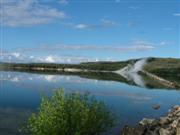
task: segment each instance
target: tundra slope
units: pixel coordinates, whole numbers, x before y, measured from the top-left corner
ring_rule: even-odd
[[[143,75],[152,80],[155,80],[156,81],[165,87],[170,88],[180,88],[180,84],[174,82],[161,77],[153,73],[147,72],[149,71],[144,70],[144,68],[148,62],[148,61],[152,61],[152,58],[143,58],[145,59],[141,59],[137,61],[133,64],[129,64],[125,67],[119,70],[115,71],[115,73],[119,74],[125,78],[129,81],[132,81],[137,85],[141,87],[145,87],[147,86],[147,82],[143,79]]]
[[[175,83],[180,84],[180,59],[170,58],[148,58],[147,63],[144,67],[143,70],[147,71],[148,72],[156,75],[160,77]]]

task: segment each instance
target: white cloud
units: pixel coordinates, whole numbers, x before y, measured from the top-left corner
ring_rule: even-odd
[[[33,57],[32,55],[28,58],[33,59],[34,59],[34,55]]]
[[[117,23],[113,21],[106,19],[101,19],[99,24],[93,24],[81,23],[77,24],[69,23],[68,25],[74,28],[79,29],[92,29],[107,28],[112,27],[116,25],[117,25]]]
[[[13,53],[14,52],[10,53],[3,53],[1,58],[1,62],[10,62],[25,63],[32,62],[39,63],[37,62],[43,63],[41,62],[46,63],[74,63],[89,62],[103,60],[107,60],[105,59],[91,58],[87,57],[73,56],[68,56],[56,55],[58,54],[54,55],[49,54],[47,55],[41,55],[43,56],[39,55],[37,56],[25,54],[23,52],[21,53],[15,53],[17,52]]]
[[[111,54],[112,53],[131,53],[149,51],[155,49],[155,46],[162,45],[166,45],[168,42],[163,41],[159,43],[154,43],[142,40],[136,40],[129,43],[122,45],[122,44],[110,46],[104,45],[65,45],[61,44],[57,45],[42,46],[35,48],[28,48],[24,49],[22,48],[18,48],[8,52],[3,52],[1,59],[1,61],[5,61],[7,62],[11,61],[20,62],[37,62],[58,63],[78,63],[82,62],[101,61],[115,61],[111,58],[103,57],[105,58],[103,58],[87,56],[79,56],[80,52],[86,52],[91,53],[89,52],[107,53]],[[68,55],[71,51],[71,56]],[[67,55],[63,56],[62,53]]]
[[[15,52],[11,54],[13,56],[17,58],[19,58],[21,56],[20,53]]]
[[[36,62],[40,62],[53,63],[74,63],[87,62],[94,61],[98,61],[98,59],[96,58],[91,58],[81,57],[73,56],[75,57],[71,56],[67,56],[53,55],[47,55],[49,56],[39,57],[41,58],[37,57],[35,60]]]
[[[91,26],[87,24],[78,24],[74,26],[74,28],[79,29],[84,29],[91,28]]]
[[[23,60],[24,58],[22,54],[18,52],[6,52],[2,51],[1,55],[1,59],[0,60],[2,61],[9,62],[10,61]]]
[[[68,0],[59,0],[60,5],[61,4],[65,4],[64,5],[68,4]]]
[[[105,19],[101,19],[101,22],[103,26],[113,26],[117,25],[117,23],[111,20]]]
[[[171,42],[163,41],[162,42],[161,40],[160,45],[162,45],[162,46],[171,44]]]
[[[124,44],[119,44],[111,46],[105,45],[88,45],[84,44],[80,45],[64,44],[50,45],[46,45],[33,48],[19,48],[15,49],[15,51],[24,53],[31,52],[35,53],[36,52],[53,52],[75,51],[104,51],[121,52],[126,52],[143,51],[147,51],[155,48],[156,45],[159,45],[163,43],[154,43],[146,41],[140,40],[136,40],[129,43],[122,45]]]
[[[52,63],[56,61],[54,57],[53,59],[53,56],[47,56],[43,61],[50,63]]]
[[[177,16],[179,17],[180,15],[180,13],[175,13],[172,15]]]
[[[119,49],[119,51],[127,51],[125,52],[132,51],[145,51],[154,49],[156,47],[149,45],[135,45],[130,47],[124,48]]]
[[[7,26],[22,26],[33,25],[49,23],[50,22],[55,21],[55,19],[61,19],[66,17],[64,16],[66,16],[64,12],[57,10],[59,9],[48,7],[50,6],[40,4],[38,0],[17,0],[19,1],[13,0],[8,0],[8,1],[1,3],[0,9],[0,13],[1,17],[0,23]]]

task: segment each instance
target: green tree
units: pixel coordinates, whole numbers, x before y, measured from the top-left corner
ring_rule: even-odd
[[[93,97],[88,94],[80,94],[78,93],[66,94],[65,95],[63,90],[57,90],[51,98],[45,97],[42,98],[42,100],[39,111],[37,114],[32,114],[32,115],[29,119],[27,129],[28,133],[29,132],[33,135],[99,135],[104,132],[105,132],[111,128],[114,124],[114,118],[112,114],[108,109],[106,105],[102,102],[98,101]]]

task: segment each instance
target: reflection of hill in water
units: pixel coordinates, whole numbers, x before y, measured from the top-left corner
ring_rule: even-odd
[[[168,80],[172,80],[171,81],[176,83],[179,84],[180,84],[180,74],[171,75],[165,74],[161,74],[160,76]],[[179,72],[180,72],[180,71],[179,70]]]
[[[113,72],[64,72],[44,71],[35,71],[19,70],[15,69],[17,70],[10,71],[15,72],[23,72],[36,74],[49,75],[62,75],[69,76],[67,75],[74,76],[78,76],[82,78],[97,80],[108,81],[113,81],[125,83],[131,85],[142,87],[145,87],[151,89],[156,89],[154,88],[161,89],[171,89],[169,88],[168,88],[161,83],[156,80],[153,79],[145,75],[137,73],[131,74],[128,75],[124,77],[124,76],[117,74]],[[175,80],[178,78],[173,78],[173,76],[171,76],[170,80],[174,79]],[[19,78],[15,78],[16,80]],[[168,77],[167,79],[169,79]]]
[[[161,83],[156,80],[153,79],[145,75],[141,75],[142,78],[145,84],[145,87],[151,89],[162,89],[166,88],[167,89],[171,89],[169,88],[168,88]]]

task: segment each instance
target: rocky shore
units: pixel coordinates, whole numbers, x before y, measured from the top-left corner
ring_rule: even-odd
[[[168,116],[161,117],[158,119],[153,119],[145,118],[139,122],[139,124],[135,127],[125,126],[123,130],[122,131],[121,135],[180,135],[180,106],[176,105],[171,109],[167,115]]]

